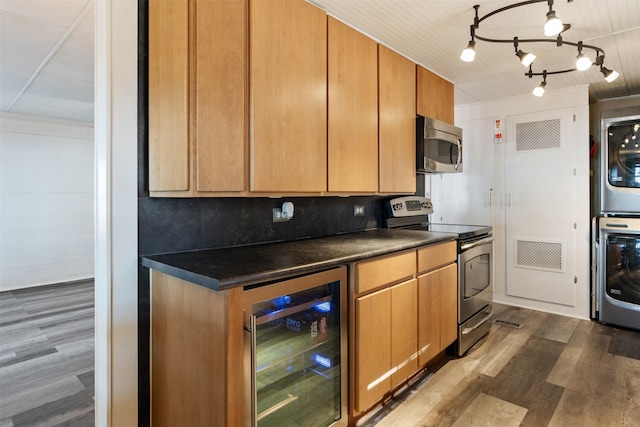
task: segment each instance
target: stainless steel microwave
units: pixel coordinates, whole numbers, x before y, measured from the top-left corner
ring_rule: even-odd
[[[417,173],[453,173],[462,172],[462,129],[447,123],[434,119],[417,116],[416,123],[417,144],[416,155],[416,163]]]

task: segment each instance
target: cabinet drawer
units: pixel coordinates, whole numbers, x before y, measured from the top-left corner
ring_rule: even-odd
[[[393,283],[412,276],[416,273],[416,251],[411,251],[396,255],[357,264],[356,270],[357,276],[355,293],[361,293],[373,289],[382,285]]]
[[[420,249],[418,251],[418,273],[420,273],[440,267],[456,261],[457,257],[457,246],[455,241],[447,242],[448,243],[439,244]]]

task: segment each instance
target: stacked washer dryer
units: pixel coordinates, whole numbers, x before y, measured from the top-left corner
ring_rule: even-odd
[[[601,167],[600,198],[601,216],[598,220],[596,248],[597,260],[597,285],[595,291],[595,304],[597,319],[601,322],[640,330],[640,106],[625,110],[626,116],[602,119]]]

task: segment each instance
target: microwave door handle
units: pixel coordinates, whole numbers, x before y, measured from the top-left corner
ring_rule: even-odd
[[[459,138],[456,138],[455,142],[457,146],[458,150],[458,155],[456,164],[454,168],[457,171],[461,162],[461,142]]]

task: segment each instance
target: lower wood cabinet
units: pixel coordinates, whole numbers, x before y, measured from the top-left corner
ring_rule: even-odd
[[[420,366],[425,365],[442,351],[456,340],[457,336],[457,264],[453,263],[418,277],[418,341],[419,357],[418,362]]]
[[[418,324],[416,323],[418,306],[417,295],[417,280],[413,279],[395,286],[391,287],[391,373],[391,388],[393,389],[414,373],[416,372],[418,366],[416,357],[417,347],[417,334]]]
[[[355,304],[356,319],[355,348],[356,353],[355,374],[356,383],[355,398],[355,407],[358,412],[364,411],[383,396],[390,388],[389,370],[391,363],[391,289],[384,289],[372,294],[356,299]]]
[[[350,415],[357,419],[441,353],[457,339],[457,271],[455,242],[447,242],[389,256],[365,261],[354,265],[350,293],[352,299],[350,359],[351,380]]]
[[[356,347],[357,358],[355,378],[357,383],[356,396],[356,409],[360,412],[365,410],[375,403],[386,393],[401,383],[417,370],[417,361],[415,357],[417,348],[417,279],[412,279],[400,284],[381,290],[355,300],[356,320]]]
[[[243,426],[243,355],[242,287],[221,291],[216,291],[152,270],[151,289],[151,421],[152,427],[199,426]]]

